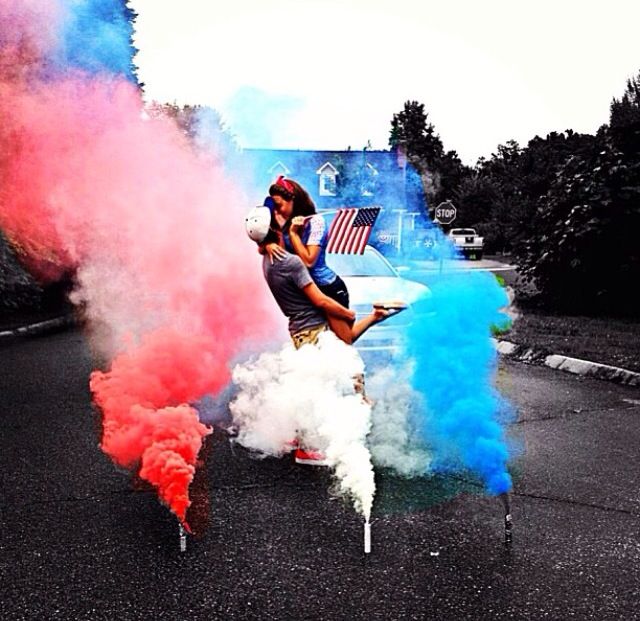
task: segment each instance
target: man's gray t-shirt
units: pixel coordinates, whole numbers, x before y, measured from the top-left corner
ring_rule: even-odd
[[[289,319],[289,332],[293,334],[312,327],[318,326],[327,322],[325,313],[314,305],[302,290],[313,281],[305,265],[297,255],[287,253],[283,260],[275,260],[272,265],[267,254],[263,258],[263,272],[268,285],[277,303],[283,312]]]

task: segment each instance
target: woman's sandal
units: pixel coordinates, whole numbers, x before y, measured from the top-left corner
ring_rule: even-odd
[[[373,305],[374,309],[386,310],[389,314],[386,317],[390,317],[399,313],[407,309],[408,308],[408,304],[402,301],[398,300],[392,301],[382,301],[374,302]]]

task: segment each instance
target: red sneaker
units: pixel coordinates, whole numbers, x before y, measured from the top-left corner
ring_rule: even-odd
[[[329,464],[326,460],[325,456],[321,452],[310,449],[304,450],[298,447],[295,452],[295,459],[296,463],[300,464],[318,466],[328,466]]]

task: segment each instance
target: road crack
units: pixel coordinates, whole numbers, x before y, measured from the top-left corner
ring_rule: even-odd
[[[512,492],[513,497],[518,497],[529,498],[537,500],[543,500],[581,507],[594,509],[628,515],[635,517],[640,517],[640,513],[632,510],[619,508],[598,504],[564,498],[521,492]]]

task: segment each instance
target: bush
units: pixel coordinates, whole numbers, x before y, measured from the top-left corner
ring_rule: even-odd
[[[40,309],[43,299],[43,290],[20,264],[4,235],[0,232],[0,313],[26,309]]]
[[[610,315],[636,315],[640,313],[640,304],[635,293],[635,285],[640,277],[640,245],[637,240],[640,230],[640,162],[635,162],[614,147],[609,139],[607,129],[600,131],[599,147],[593,153],[570,157],[539,204],[532,227],[533,233],[518,250],[518,261],[524,276],[534,281],[543,303],[559,311],[589,314],[602,313]]]

